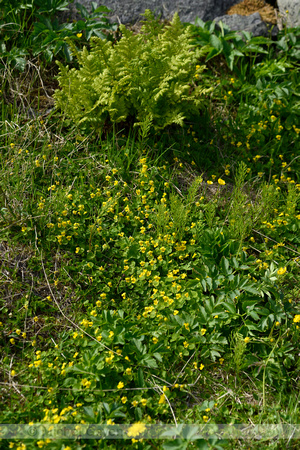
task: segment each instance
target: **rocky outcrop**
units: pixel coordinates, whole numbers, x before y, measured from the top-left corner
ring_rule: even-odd
[[[291,27],[295,27],[300,26],[300,0],[277,0],[280,16],[281,14],[281,19],[287,26]]]
[[[103,5],[110,9],[109,19],[114,23],[133,24],[141,20],[145,9],[150,9],[160,15],[162,20],[172,18],[175,12],[178,12],[182,22],[186,22],[193,23],[197,16],[204,21],[213,20],[217,22],[221,21],[234,31],[249,31],[255,36],[269,36],[271,31],[273,36],[278,32],[277,26],[274,27],[278,14],[274,8],[263,0],[154,0],[96,0],[97,5]],[[300,0],[277,0],[280,11],[281,20],[280,25],[287,23],[290,26],[300,26]],[[71,13],[67,16],[72,19],[76,17],[76,12],[75,2],[69,5]],[[88,9],[90,6],[90,0],[76,0]]]
[[[117,23],[120,22],[125,24],[137,22],[141,20],[141,16],[147,8],[160,14],[162,19],[168,19],[172,18],[175,12],[178,12],[182,22],[193,22],[197,16],[204,21],[212,20],[216,17],[225,14],[228,9],[241,1],[239,0],[146,0],[97,0],[97,4],[106,6],[113,11],[110,15],[111,20]],[[90,0],[76,0],[89,9]],[[74,10],[75,6],[71,4],[69,8]]]
[[[214,19],[217,24],[220,21],[229,27],[232,31],[246,31],[250,32],[255,36],[269,36],[269,31],[267,26],[262,20],[260,14],[257,12],[251,15],[245,16],[236,14],[230,15],[225,15],[218,17]]]

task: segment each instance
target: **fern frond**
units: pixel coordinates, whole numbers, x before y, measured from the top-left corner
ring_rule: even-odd
[[[136,117],[135,125],[141,127],[141,135],[147,135],[151,126],[157,129],[162,129],[173,123],[182,125],[186,117],[198,112],[203,103],[203,96],[208,94],[210,90],[202,86],[196,87],[193,80],[200,52],[192,46],[192,33],[190,27],[184,28],[180,21],[178,14],[174,14],[171,24],[163,27],[148,9],[145,13],[146,20],[140,34],[135,34],[124,26],[120,27],[122,34],[120,41],[113,46],[111,42],[95,38],[91,39],[91,51],[84,48],[80,53],[73,45],[72,50],[79,63],[79,69],[70,69],[59,63],[60,72],[58,77],[60,88],[55,94],[56,106],[64,110],[67,116],[78,123],[90,123],[98,129],[108,120],[112,122],[125,121],[128,116]]]

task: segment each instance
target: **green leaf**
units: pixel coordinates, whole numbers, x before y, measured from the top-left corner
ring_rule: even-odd
[[[253,309],[254,307],[258,302],[258,300],[247,300],[242,303],[242,307],[245,312],[247,312]]]
[[[145,384],[143,372],[142,368],[141,367],[138,369],[137,376],[137,386],[140,387],[145,387]]]
[[[253,285],[246,285],[248,284],[244,285],[244,283],[240,288],[247,292],[248,292],[255,295],[259,295],[259,290]]]
[[[229,263],[228,259],[227,259],[223,256],[221,260],[220,267],[221,265],[222,272],[226,275],[227,275],[233,271],[229,269]]]
[[[75,378],[73,377],[69,377],[64,380],[63,385],[65,387],[71,387],[72,385],[72,387],[79,381]]]
[[[205,61],[205,62],[209,62],[208,61],[221,53],[221,49],[219,52],[217,49],[213,48],[209,53],[206,58]]]
[[[211,35],[209,41],[212,46],[213,47],[220,53],[223,49],[223,44],[220,38],[219,38],[215,35]]]
[[[163,444],[162,448],[165,450],[186,450],[188,447],[188,442],[182,439],[174,439],[176,440],[172,440]]]
[[[153,355],[159,362],[163,362],[163,360],[161,354],[156,352],[157,353],[153,353]]]
[[[260,327],[261,330],[264,331],[268,328],[269,322],[269,317],[266,317],[264,318],[259,322],[258,327]]]
[[[95,414],[93,408],[89,406],[84,406],[83,408],[84,412],[89,418],[93,419],[95,418]]]
[[[158,367],[156,362],[154,358],[153,358],[149,355],[145,355],[140,361],[141,364],[146,366],[147,367],[152,368],[156,368]]]
[[[73,366],[71,370],[72,370],[72,372],[83,374],[87,374],[91,373],[87,370],[85,370],[85,367],[81,365],[77,365]]]
[[[206,311],[203,306],[200,306],[199,311],[197,314],[197,318],[198,318],[200,323],[202,324],[206,324],[208,321],[208,313],[207,315]]]
[[[258,321],[260,319],[259,315],[254,311],[252,310],[248,313],[249,315],[249,317],[250,315],[253,319]]]
[[[222,306],[223,305],[225,310],[227,310],[232,314],[236,314],[236,308],[234,304],[232,303],[226,302],[222,302]]]
[[[140,340],[133,338],[132,341],[135,346],[136,346],[137,350],[141,353],[143,352],[143,346]]]

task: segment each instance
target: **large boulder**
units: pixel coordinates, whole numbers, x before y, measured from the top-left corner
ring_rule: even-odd
[[[277,0],[277,3],[282,20],[288,27],[295,27],[300,26],[300,0]]]
[[[135,22],[141,20],[141,16],[147,8],[160,14],[162,19],[168,19],[172,18],[175,12],[178,12],[182,22],[193,22],[197,16],[204,21],[212,20],[216,17],[225,14],[228,9],[241,1],[239,0],[146,0],[96,0],[97,4],[106,6],[112,11],[109,17],[113,22],[126,24]],[[90,0],[76,0],[88,9],[90,5]],[[74,11],[75,7],[72,3],[69,8]]]
[[[246,16],[236,14],[230,15],[225,15],[218,17],[214,19],[217,24],[221,21],[233,31],[246,31],[250,32],[255,36],[267,36],[269,33],[267,25],[262,21],[260,14],[257,11],[256,13]]]
[[[93,0],[96,4],[105,6],[112,11],[108,16],[110,20],[115,23],[132,24],[142,20],[142,15],[146,9],[150,9],[160,15],[162,20],[172,18],[177,11],[182,22],[186,22],[193,23],[197,16],[204,21],[213,20],[217,22],[221,21],[234,31],[249,31],[255,36],[264,35],[262,36],[276,35],[278,31],[277,25],[275,27],[277,12],[272,7],[263,0],[174,0]],[[290,8],[288,18],[293,17],[293,24],[299,21],[299,14],[297,14],[297,4],[299,10],[300,0],[277,0],[278,4],[283,3],[284,17],[286,17],[286,9]],[[73,19],[78,17],[75,4],[77,2],[90,9],[91,0],[76,0],[69,5],[70,11],[68,18]],[[259,8],[259,13],[255,8]]]

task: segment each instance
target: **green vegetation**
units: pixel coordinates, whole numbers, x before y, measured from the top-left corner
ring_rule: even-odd
[[[201,103],[201,96],[209,93],[212,88],[204,89],[193,82],[196,70],[198,77],[204,68],[200,66],[195,69],[201,52],[191,44],[193,36],[189,27],[184,28],[177,13],[172,22],[161,29],[154,26],[156,21],[153,14],[149,12],[145,14],[148,19],[139,34],[135,34],[123,25],[119,26],[123,37],[114,45],[109,41],[98,38],[93,38],[91,53],[85,48],[79,53],[73,45],[73,52],[80,66],[79,70],[66,68],[60,63],[59,83],[61,88],[55,95],[57,105],[75,122],[87,124],[97,129],[109,120],[114,123],[124,122],[132,117],[140,127],[149,130],[152,124],[155,129],[162,129],[173,123],[183,125],[183,120],[198,113]]]
[[[59,60],[59,69],[53,66],[51,57],[33,62],[26,43],[18,49],[27,55],[21,68],[7,56],[2,61],[0,187],[0,292],[0,398],[1,402],[0,423],[74,424],[88,426],[94,424],[132,424],[126,440],[45,440],[2,440],[0,447],[27,450],[39,448],[58,450],[103,448],[170,449],[299,448],[299,439],[276,437],[262,441],[218,438],[216,430],[209,440],[195,439],[192,431],[172,440],[140,439],[144,428],[152,424],[296,424],[299,420],[299,362],[300,162],[299,43],[300,29],[284,29],[275,40],[240,35],[199,21],[192,27],[181,25],[176,15],[170,24],[162,24],[148,11],[142,31],[134,33],[123,27],[103,40],[81,41],[79,29],[71,30],[64,44],[73,50],[66,69],[64,56],[51,47],[48,51]],[[170,34],[175,32],[177,45],[166,45]],[[16,20],[24,17],[22,8],[16,12]],[[54,88],[57,109],[51,108]],[[2,25],[1,38],[9,37]],[[28,86],[28,72],[35,74]]]

